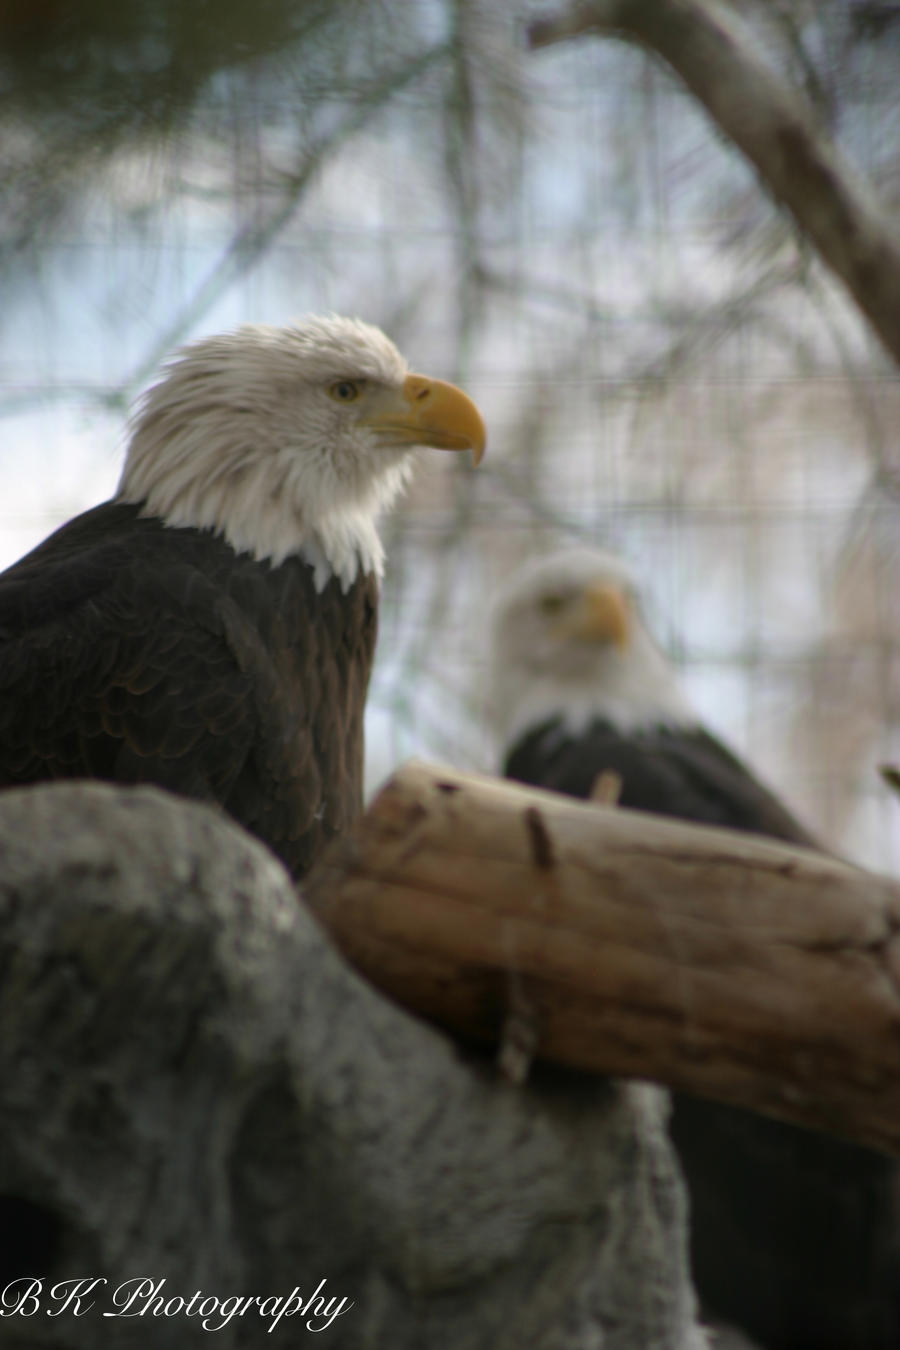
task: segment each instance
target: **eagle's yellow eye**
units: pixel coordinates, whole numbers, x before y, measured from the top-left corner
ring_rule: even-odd
[[[355,401],[361,393],[359,382],[345,379],[334,382],[329,388],[329,394],[335,401],[347,403]]]

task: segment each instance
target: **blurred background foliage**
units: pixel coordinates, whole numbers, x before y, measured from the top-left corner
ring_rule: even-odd
[[[704,716],[835,846],[861,861],[900,873],[900,805],[878,778],[878,763],[900,759],[900,381],[850,302],[702,112],[652,57],[618,42],[585,39],[530,55],[524,33],[536,5],[482,0],[191,0],[0,0],[0,277],[4,298],[0,336],[0,565],[11,562],[59,522],[114,490],[128,405],[175,343],[243,321],[281,322],[310,309],[357,313],[387,328],[416,367],[463,381],[484,408],[490,431],[489,456],[478,473],[434,455],[423,462],[413,493],[384,528],[390,557],[369,723],[369,784],[413,752],[484,770],[496,765],[484,728],[484,634],[491,591],[507,570],[533,551],[579,541],[622,549],[644,581],[651,622]],[[839,143],[889,212],[900,207],[900,4],[756,0],[739,7],[769,59]]]

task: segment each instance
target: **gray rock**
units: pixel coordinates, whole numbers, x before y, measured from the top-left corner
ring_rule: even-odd
[[[156,791],[71,782],[0,794],[0,1216],[2,1251],[0,1344],[27,1347],[170,1347],[212,1342],[220,1348],[299,1343],[314,1327],[337,1350],[698,1350],[703,1344],[686,1275],[684,1197],[664,1131],[665,1097],[657,1089],[538,1069],[524,1090],[499,1080],[492,1066],[388,1002],[349,969],[298,900],[285,873],[267,851],[218,812]]]

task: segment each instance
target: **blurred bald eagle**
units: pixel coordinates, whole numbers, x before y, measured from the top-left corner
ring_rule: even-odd
[[[112,500],[71,520],[0,577],[0,786],[77,777],[156,785],[219,805],[278,853],[295,877],[303,876],[323,842],[349,825],[361,805],[363,710],[375,643],[378,588],[384,561],[375,518],[395,500],[410,476],[415,445],[483,452],[484,427],[475,405],[456,387],[415,373],[381,330],[357,320],[328,315],[285,327],[250,326],[195,342],[179,351],[136,409],[119,488]]]
[[[700,722],[687,703],[670,668],[644,625],[634,583],[624,565],[610,554],[578,549],[536,561],[520,571],[500,598],[495,614],[493,684],[506,777],[588,798],[601,771],[614,771],[621,779],[620,805],[695,821],[767,834],[794,843],[813,845],[812,836]]]
[[[493,617],[492,709],[506,777],[587,799],[601,775],[611,771],[619,781],[622,806],[812,845],[812,836],[737,758],[702,726],[645,626],[633,578],[621,561],[605,553],[579,549],[539,559],[518,571],[498,598]],[[691,1254],[695,1281],[706,1315],[739,1327],[767,1350],[895,1350],[900,1344],[900,1242],[898,1170],[894,1161],[856,1146],[728,1106],[674,1093],[671,1132],[685,1171],[691,1199]]]

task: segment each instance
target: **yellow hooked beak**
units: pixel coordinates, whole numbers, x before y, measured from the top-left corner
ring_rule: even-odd
[[[384,391],[373,410],[360,421],[396,443],[426,446],[451,450],[471,450],[474,464],[478,465],[483,455],[486,442],[486,431],[480,412],[472,400],[460,389],[450,383],[418,374],[408,374],[399,391]]]
[[[606,583],[594,583],[584,588],[569,614],[562,619],[560,626],[565,636],[592,642],[613,642],[622,649],[628,644],[630,629],[630,618],[628,600],[619,587]]]

